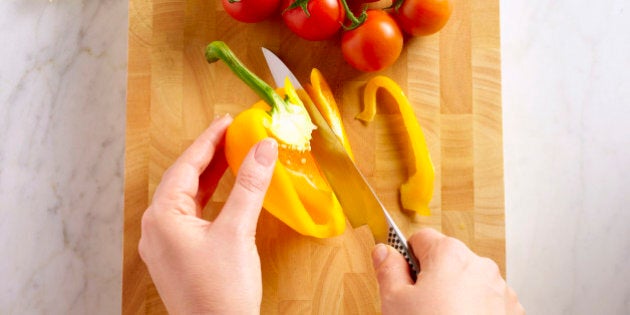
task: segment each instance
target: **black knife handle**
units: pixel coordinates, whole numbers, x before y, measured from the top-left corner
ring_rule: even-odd
[[[417,278],[417,275],[420,271],[420,266],[411,248],[407,242],[396,232],[394,228],[390,227],[388,234],[388,244],[398,251],[399,253],[403,255],[409,266],[409,270],[412,280],[415,282]]]

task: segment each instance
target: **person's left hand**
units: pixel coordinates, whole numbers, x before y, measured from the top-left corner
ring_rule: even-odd
[[[277,143],[272,139],[263,140],[253,147],[241,165],[234,187],[220,214],[212,223],[202,219],[201,212],[227,167],[224,154],[214,154],[220,150],[226,129],[232,120],[228,115],[214,121],[210,126],[181,156],[165,173],[142,220],[142,234],[139,246],[139,252],[147,267],[161,297],[169,312],[175,314],[226,313],[259,314],[262,295],[262,286],[260,261],[255,242],[256,225],[264,197],[271,178],[277,156]]]

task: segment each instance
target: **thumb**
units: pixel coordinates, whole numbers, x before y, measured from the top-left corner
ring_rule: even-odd
[[[390,246],[382,244],[377,244],[374,248],[372,252],[373,263],[378,280],[381,297],[403,285],[412,285],[413,283],[409,273],[409,267],[403,256]]]
[[[252,148],[244,159],[239,169],[234,186],[221,212],[215,221],[215,224],[226,227],[233,232],[245,235],[255,235],[258,217],[260,213],[265,195],[272,177],[273,172],[278,152],[277,143],[273,138],[268,138],[261,141]]]

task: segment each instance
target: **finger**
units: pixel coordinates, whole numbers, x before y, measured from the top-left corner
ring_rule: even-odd
[[[410,276],[408,264],[402,255],[390,246],[382,244],[377,244],[372,251],[372,258],[379,285],[381,296],[386,296],[391,292],[395,291],[399,287],[405,285],[412,285],[413,282]]]
[[[226,129],[231,123],[233,119],[230,115],[225,115],[213,121],[210,125],[191,145],[180,157],[177,162],[195,167],[197,169],[199,176],[204,171],[214,156],[217,146],[223,141]]]
[[[410,237],[408,241],[412,248],[414,253],[420,264],[420,268],[425,269],[429,263],[427,259],[428,255],[433,247],[441,241],[445,239],[446,236],[434,229],[429,228],[425,228],[415,233]]]
[[[428,270],[434,268],[442,268],[452,272],[464,268],[473,261],[476,256],[463,242],[455,238],[446,236],[434,230],[426,229],[412,235],[410,242],[414,251],[419,261],[421,270]]]
[[[188,202],[195,203],[199,185],[199,178],[212,159],[217,146],[223,139],[227,128],[233,119],[227,115],[214,121],[175,162],[164,174],[160,183],[157,188],[153,198],[153,202],[175,202],[178,209],[187,214],[196,214],[196,205],[185,205],[179,204],[183,201]],[[170,207],[163,207],[167,209]]]
[[[217,187],[219,182],[227,169],[228,165],[225,155],[223,143],[217,147],[214,157],[199,178],[199,186],[196,199],[200,207],[199,211],[204,208],[213,194]],[[200,217],[202,213],[198,213]]]
[[[215,221],[215,226],[221,226],[226,228],[230,231],[242,235],[253,236],[255,234],[257,222],[266,192],[270,183],[278,153],[277,143],[273,138],[268,138],[261,141],[253,147],[243,161],[239,169],[234,186],[221,212]]]
[[[518,299],[518,297],[516,293],[513,289],[508,286],[506,286],[506,314],[513,315],[518,315],[525,314],[525,311],[523,307],[520,303]]]

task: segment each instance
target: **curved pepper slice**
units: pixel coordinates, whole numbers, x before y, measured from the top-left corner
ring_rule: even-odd
[[[411,210],[423,215],[430,215],[430,210],[428,205],[431,200],[433,195],[435,172],[422,130],[417,120],[410,104],[400,87],[394,81],[387,77],[383,76],[376,76],[369,81],[366,86],[364,92],[364,100],[365,106],[363,111],[356,116],[356,118],[367,122],[372,121],[376,112],[376,95],[379,88],[383,88],[392,95],[399,107],[399,110],[402,116],[404,125],[409,137],[414,161],[408,171],[410,175],[407,181],[401,185],[400,189],[402,205],[404,209]]]
[[[210,63],[221,59],[247,84],[263,99],[236,116],[226,132],[225,155],[231,170],[236,174],[244,158],[252,146],[266,137],[274,137],[279,143],[278,160],[263,205],[267,211],[301,234],[321,238],[336,236],[344,232],[346,224],[342,209],[336,197],[321,173],[310,151],[310,135],[314,127],[296,91],[287,79],[284,89],[279,89],[278,93],[244,67],[223,42],[213,42],[206,48],[206,58]]]
[[[343,145],[351,159],[354,161],[354,156],[352,152],[347,134],[343,125],[340,113],[332,92],[328,84],[322,74],[318,69],[314,68],[311,72],[310,80],[311,80],[310,84],[305,84],[304,88],[326,121],[331,127],[332,130],[339,139]]]

